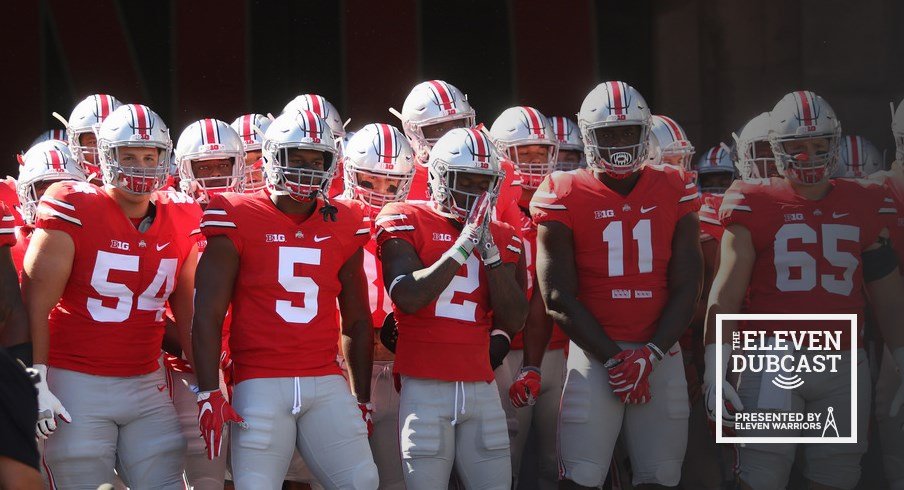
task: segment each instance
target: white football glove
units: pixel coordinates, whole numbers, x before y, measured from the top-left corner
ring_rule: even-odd
[[[704,392],[707,413],[710,420],[716,421],[716,403],[718,402],[716,394],[716,383],[722,383],[724,399],[721,424],[726,427],[733,428],[735,419],[734,414],[744,408],[738,395],[733,386],[726,379],[731,349],[729,344],[710,344],[705,346],[705,371],[702,388]],[[722,357],[721,376],[717,377],[716,353],[718,348],[722,349]]]
[[[893,356],[899,375],[899,386],[890,406],[890,417],[896,417],[904,404],[904,347],[899,347],[893,352]],[[904,430],[904,426],[902,426],[902,430]]]
[[[49,389],[47,382],[47,366],[43,364],[36,364],[32,367],[40,373],[40,379],[36,387],[38,391],[38,418],[36,426],[36,433],[37,437],[43,440],[47,439],[57,428],[56,416],[59,416],[61,420],[67,423],[71,423],[71,416],[59,400]]]

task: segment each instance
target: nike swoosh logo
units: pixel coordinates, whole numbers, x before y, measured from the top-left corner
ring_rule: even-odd
[[[644,359],[636,359],[635,363],[640,365],[640,370],[637,377],[637,381],[635,384],[636,387],[637,382],[642,379],[647,367],[647,361]]]
[[[162,245],[158,244],[156,245],[156,249],[158,252],[161,251],[167,247],[171,242],[168,242]]]
[[[838,219],[849,215],[849,213],[834,213],[833,211],[833,218]]]
[[[199,420],[203,419],[205,413],[210,412],[212,415],[213,411],[212,406],[209,402],[205,402],[202,406],[200,410],[199,416]]]
[[[162,385],[158,384],[157,387],[158,391],[163,392],[166,387],[166,385]]]
[[[317,243],[321,242],[330,238],[331,238],[331,236],[319,237],[315,235],[313,239]]]
[[[641,214],[645,214],[655,209],[656,209],[657,206],[653,206],[649,208],[646,208],[642,206],[640,210],[641,212]]]

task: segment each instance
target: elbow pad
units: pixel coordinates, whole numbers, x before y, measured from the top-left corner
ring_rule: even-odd
[[[897,258],[893,249],[888,240],[882,240],[879,248],[862,252],[863,274],[864,282],[868,283],[885,277],[890,273],[896,270],[898,266]]]

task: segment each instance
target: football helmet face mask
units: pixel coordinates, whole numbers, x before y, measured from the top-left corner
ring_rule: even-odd
[[[649,159],[654,164],[664,164],[682,168],[686,170],[691,170],[695,149],[688,139],[682,127],[670,117],[662,115],[653,115],[651,121],[651,130],[652,134]]]
[[[98,130],[98,152],[103,183],[117,188],[125,192],[136,195],[148,194],[163,188],[166,184],[171,162],[172,142],[169,131],[159,115],[146,106],[138,104],[128,104],[120,107],[112,112],[101,124]],[[131,155],[131,149],[156,149],[156,161],[150,164],[136,161]]]
[[[649,148],[651,117],[650,111],[643,97],[631,86],[619,81],[603,82],[592,90],[583,101],[578,117],[578,123],[584,143],[588,166],[593,170],[603,172],[615,178],[625,178],[638,170],[646,158]]]
[[[325,194],[336,171],[338,159],[338,150],[335,145],[336,140],[326,122],[314,113],[309,111],[283,113],[273,121],[265,134],[262,150],[263,167],[268,190],[275,195],[285,195],[301,202],[308,202],[317,198],[317,194]],[[322,154],[322,165],[312,165],[296,156],[296,150],[305,150]]]
[[[711,148],[702,154],[696,165],[695,171],[699,190],[703,193],[720,194],[724,194],[734,179],[736,175],[735,167],[729,151],[725,145],[720,145]]]
[[[776,164],[779,172],[787,179],[801,185],[814,185],[824,182],[834,173],[838,158],[838,152],[841,136],[841,125],[832,108],[823,98],[809,91],[797,91],[785,95],[776,105],[770,113],[771,123],[769,133],[769,141],[776,158]]]
[[[96,94],[87,97],[77,104],[72,111],[68,119],[67,136],[69,145],[73,155],[84,168],[86,174],[100,175],[99,161],[96,140],[94,146],[86,145],[81,138],[86,135],[92,135],[96,137],[96,133],[103,120],[122,105],[115,97],[104,94]]]
[[[344,155],[344,173],[346,197],[360,200],[368,205],[376,212],[388,203],[406,200],[415,170],[413,151],[403,133],[394,127],[387,124],[368,124],[361,129],[348,141]]]
[[[555,169],[559,171],[570,171],[579,168],[584,168],[587,166],[583,143],[581,139],[580,131],[575,122],[565,116],[553,116],[549,118],[549,124],[558,143],[559,147]],[[571,156],[578,157],[575,159],[568,158]]]
[[[446,126],[469,128],[475,126],[475,112],[462,92],[454,86],[441,80],[430,80],[416,85],[405,99],[401,113],[402,128],[416,154],[417,159],[422,165],[429,160],[429,153],[432,147],[443,134],[438,134]]]
[[[864,178],[883,169],[883,159],[882,155],[876,147],[868,140],[861,136],[848,135],[842,137],[839,152],[839,164],[833,177]]]
[[[481,130],[458,128],[452,130],[439,139],[431,150],[428,165],[428,183],[430,187],[430,196],[439,214],[463,222],[467,217],[472,207],[484,193],[489,193],[493,199],[498,195],[499,187],[504,177],[504,173],[500,168],[499,160],[489,138]]]
[[[272,121],[268,117],[260,114],[245,114],[236,119],[231,126],[240,136],[246,157],[245,165],[244,192],[248,193],[258,191],[266,187],[262,166],[262,158],[257,158],[248,162],[248,152],[261,152],[263,137]]]
[[[507,109],[495,120],[490,129],[490,134],[499,152],[514,162],[518,170],[522,175],[522,187],[529,189],[537,189],[545,177],[553,171],[557,162],[558,144],[546,117],[532,107],[522,106]],[[531,154],[524,159],[525,149]]]
[[[20,203],[20,210],[24,221],[30,225],[34,225],[39,200],[47,186],[52,182],[68,180],[86,182],[87,178],[82,168],[71,153],[66,144],[58,140],[49,140],[34,146],[25,153],[16,183],[16,188]]]
[[[223,121],[212,119],[202,119],[191,124],[183,131],[178,140],[175,151],[175,160],[179,175],[179,184],[182,191],[190,195],[200,202],[209,202],[210,197],[223,192],[241,192],[245,176],[244,165],[244,152],[241,139],[234,129]],[[203,166],[205,161],[226,160],[231,161],[231,169],[227,172],[214,172],[203,176],[193,165]]]
[[[769,113],[764,112],[750,120],[743,128],[736,139],[737,157],[736,165],[740,177],[745,180],[758,179],[779,176],[776,166],[774,155],[768,137],[771,121]]]

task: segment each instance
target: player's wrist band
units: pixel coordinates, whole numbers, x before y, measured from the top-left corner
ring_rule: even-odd
[[[469,255],[470,255],[470,251],[466,250],[464,246],[456,242],[452,247],[443,254],[444,257],[449,257],[456,261],[459,265],[463,265],[466,261]]]
[[[645,345],[653,352],[653,354],[659,359],[657,360],[661,360],[664,358],[664,354],[661,349],[652,342],[650,342]]]
[[[538,376],[541,372],[540,368],[533,366],[522,366],[521,370],[522,372],[527,371],[535,372]]]
[[[504,331],[500,329],[495,329],[491,331],[490,336],[495,336],[499,335],[504,336],[509,343],[511,343],[511,336],[507,333]]]

